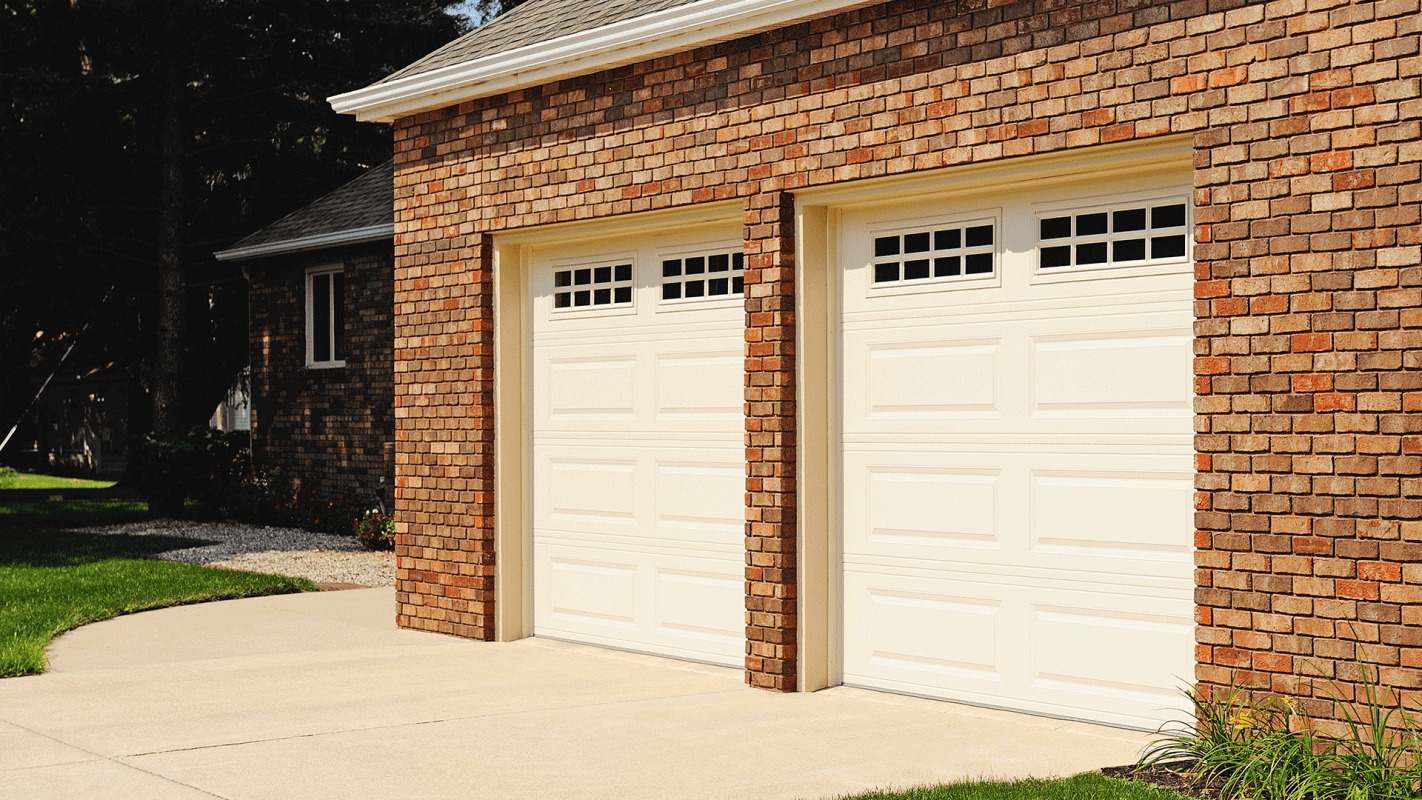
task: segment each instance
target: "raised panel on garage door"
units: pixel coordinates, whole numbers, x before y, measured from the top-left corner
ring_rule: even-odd
[[[1183,253],[1189,184],[1166,178],[1108,187],[1077,186],[845,212],[841,219],[841,409],[843,677],[844,683],[1143,728],[1180,714],[1193,669],[1192,581],[1191,269]]]
[[[676,236],[647,236],[610,245],[573,245],[535,249],[532,268],[533,362],[534,634],[729,665],[743,660],[744,465],[743,436],[743,312],[739,228],[729,226]]]

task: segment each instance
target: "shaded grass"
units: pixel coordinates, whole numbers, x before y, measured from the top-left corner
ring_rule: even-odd
[[[1046,780],[1030,779],[1019,781],[991,782],[969,782],[914,789],[899,793],[872,793],[855,796],[844,800],[1178,800],[1183,796],[1163,788],[1106,777],[1096,773],[1088,773],[1062,779]]]
[[[159,552],[202,544],[197,540],[167,536],[98,535],[63,529],[139,521],[147,517],[145,502],[132,496],[94,498],[92,492],[114,492],[107,487],[65,490],[65,497],[87,493],[86,499],[34,500],[30,490],[0,491],[0,678],[39,673],[45,669],[44,651],[54,637],[85,624],[143,610],[222,599],[316,590],[308,580],[161,561],[151,557]]]

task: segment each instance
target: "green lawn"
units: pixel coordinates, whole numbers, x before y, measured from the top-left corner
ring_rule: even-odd
[[[0,491],[0,678],[43,672],[45,649],[53,637],[84,624],[142,610],[221,599],[312,590],[317,587],[305,580],[161,561],[150,558],[156,552],[199,544],[194,540],[171,537],[83,534],[62,529],[143,520],[147,508],[142,500],[106,486],[67,489],[62,500],[38,499],[33,486]]]
[[[873,793],[856,796],[845,800],[1178,800],[1183,796],[1169,790],[1092,773],[1077,775],[1066,779],[999,782],[971,782],[915,789],[900,793]]]
[[[0,472],[0,490],[57,490],[80,489],[107,489],[114,486],[114,481],[94,480],[17,472]]]

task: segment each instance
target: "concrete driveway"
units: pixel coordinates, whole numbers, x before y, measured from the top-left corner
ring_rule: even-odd
[[[968,778],[1065,775],[1131,761],[1149,738],[1143,734],[843,688],[808,694],[779,695],[745,688],[737,671],[541,640],[494,645],[395,629],[393,589],[369,589],[230,601],[148,612],[85,627],[60,639],[51,650],[51,673],[0,681],[0,798],[398,798],[815,798]]]

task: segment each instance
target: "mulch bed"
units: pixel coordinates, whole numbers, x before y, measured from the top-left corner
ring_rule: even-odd
[[[1220,793],[1224,785],[1224,779],[1220,778],[1208,782],[1203,781],[1192,775],[1165,768],[1143,768],[1130,765],[1125,766],[1102,768],[1102,774],[1109,777],[1115,777],[1142,783],[1151,784],[1176,792],[1187,797],[1216,799],[1221,797]]]

